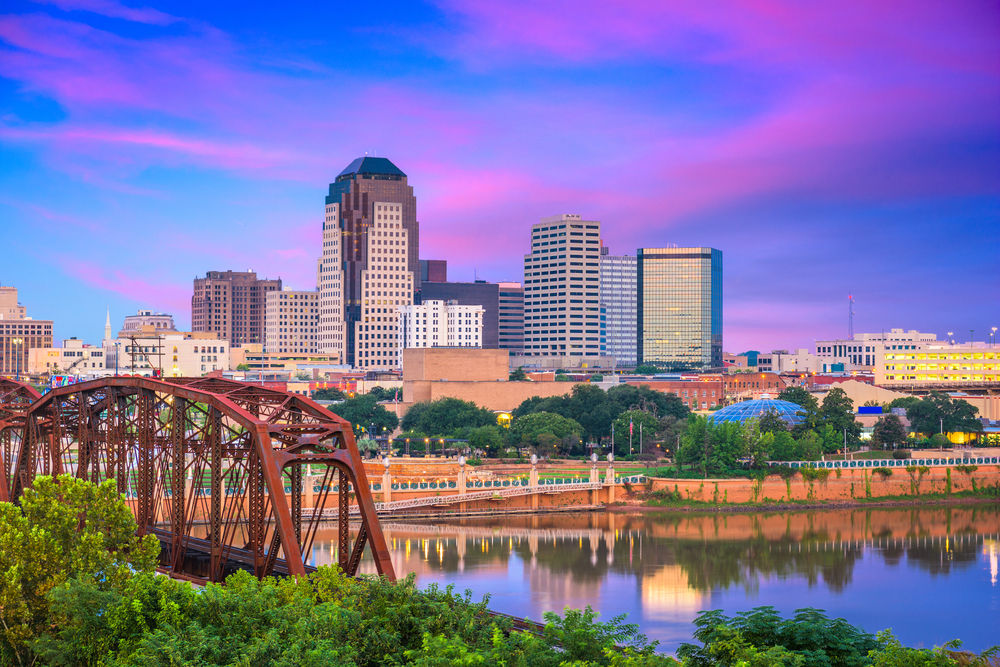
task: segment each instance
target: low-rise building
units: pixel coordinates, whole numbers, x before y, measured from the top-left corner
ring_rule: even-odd
[[[339,355],[335,353],[301,352],[265,352],[261,344],[248,344],[241,346],[235,346],[230,349],[229,367],[235,370],[244,365],[248,370],[260,371],[283,370],[296,372],[317,367],[331,371],[342,372],[345,368]]]
[[[32,348],[29,352],[28,372],[32,374],[99,375],[105,374],[105,353],[103,347],[95,347],[75,338],[71,338],[62,341],[62,347]]]
[[[200,377],[214,371],[229,371],[229,342],[207,332],[157,331],[154,326],[144,325],[141,330],[129,336],[105,341],[105,362],[107,370],[123,375],[139,375],[147,377]]]

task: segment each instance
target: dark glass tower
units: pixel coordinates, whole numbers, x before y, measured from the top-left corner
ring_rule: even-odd
[[[339,226],[339,246],[330,251],[330,256],[337,259],[339,266],[323,267],[320,272],[342,270],[340,285],[332,282],[331,294],[327,295],[324,304],[333,305],[323,310],[342,310],[342,319],[334,312],[325,312],[321,325],[328,331],[341,331],[345,362],[358,367],[357,323],[365,321],[366,316],[378,319],[380,332],[383,320],[395,322],[396,300],[412,303],[412,292],[419,288],[419,227],[416,215],[416,199],[404,173],[387,158],[364,157],[354,160],[330,185],[326,200],[327,220],[324,224],[324,240],[331,224]],[[411,273],[412,284],[394,282],[395,290],[406,289],[407,295],[395,291],[391,309],[387,300],[370,298],[384,295],[376,288],[384,286],[378,280],[389,280],[376,273],[376,261],[372,253],[384,240],[373,238],[385,224],[380,218],[389,216],[376,207],[393,204],[393,223],[398,222],[405,231],[405,263],[398,268]],[[320,288],[323,292],[323,278],[319,277]],[[397,282],[402,279],[397,274],[392,274]],[[378,270],[391,270],[382,265]]]
[[[722,251],[710,248],[639,248],[637,255],[637,360],[639,364],[649,364],[667,370],[700,370],[722,367]]]

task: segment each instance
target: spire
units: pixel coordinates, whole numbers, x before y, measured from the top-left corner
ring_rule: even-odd
[[[105,326],[104,340],[111,340],[111,328],[110,313],[110,309],[108,309]]]

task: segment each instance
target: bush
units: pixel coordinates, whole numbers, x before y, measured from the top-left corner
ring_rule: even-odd
[[[911,458],[911,452],[908,450],[900,450],[902,449],[893,451],[893,459],[898,460],[903,460]]]

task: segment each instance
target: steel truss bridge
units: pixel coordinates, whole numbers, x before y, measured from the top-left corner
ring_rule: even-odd
[[[357,574],[365,546],[369,545],[378,573],[393,581],[395,575],[351,425],[312,401],[298,395],[216,378],[170,378],[110,377],[53,389],[41,397],[31,386],[0,378],[0,501],[17,502],[37,476],[69,474],[96,482],[113,479],[132,507],[140,535],[154,534],[161,542],[160,569],[171,576],[200,582],[219,581],[239,569],[259,577],[300,575],[312,570],[302,558],[310,552],[324,514],[337,516],[339,566],[350,576]],[[314,509],[303,511],[303,467],[322,470],[321,492],[314,495]],[[348,517],[360,522],[352,545]]]

